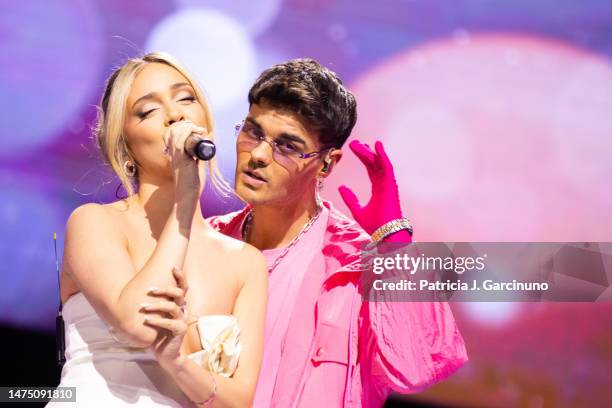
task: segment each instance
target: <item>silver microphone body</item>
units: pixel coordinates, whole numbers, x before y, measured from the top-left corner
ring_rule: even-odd
[[[210,140],[206,139],[195,133],[192,133],[185,141],[184,148],[185,152],[190,156],[194,158],[199,160],[206,161],[211,160],[215,156],[216,152],[216,147],[214,143]]]

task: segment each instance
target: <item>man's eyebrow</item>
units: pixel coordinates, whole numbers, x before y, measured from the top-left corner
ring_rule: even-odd
[[[250,117],[246,117],[245,122],[247,122],[255,126],[260,129],[262,128],[261,126],[254,118]]]
[[[133,103],[132,108],[132,109],[139,103],[145,100],[152,99],[156,96],[156,92],[151,92],[139,98]],[[170,87],[171,90],[175,90],[187,86],[192,88],[191,84],[190,84],[186,82],[180,82],[172,85]]]
[[[299,143],[305,146],[306,146],[306,142],[301,138],[299,136],[287,133],[282,133],[279,137],[279,139],[287,139],[291,141]]]
[[[300,137],[296,135],[284,132],[279,135],[278,138],[279,139],[289,140],[303,145],[306,146],[306,142]],[[262,128],[260,124],[253,118],[252,117],[248,117],[244,120],[261,130]]]

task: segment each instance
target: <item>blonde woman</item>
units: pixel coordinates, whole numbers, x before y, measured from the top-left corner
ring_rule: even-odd
[[[184,150],[185,139],[193,132],[212,140],[212,117],[202,92],[190,74],[173,57],[154,52],[138,59],[132,59],[115,71],[109,79],[102,99],[96,136],[104,158],[118,176],[128,194],[127,198],[108,204],[87,204],[76,209],[67,224],[61,284],[66,336],[66,363],[62,372],[61,386],[76,386],[76,405],[113,407],[128,406],[249,406],[252,402],[262,355],[267,273],[263,256],[253,247],[215,232],[202,216],[199,201],[207,173],[216,187],[226,188],[214,160],[206,163],[194,160]]]

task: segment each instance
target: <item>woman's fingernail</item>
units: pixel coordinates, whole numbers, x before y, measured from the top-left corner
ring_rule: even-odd
[[[147,292],[149,293],[153,292],[157,292],[159,289],[158,287],[152,286],[148,288],[147,287]]]
[[[150,303],[142,302],[144,303],[140,303],[140,306],[145,309],[147,309],[153,305]]]

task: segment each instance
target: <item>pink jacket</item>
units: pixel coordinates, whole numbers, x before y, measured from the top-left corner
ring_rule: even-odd
[[[272,407],[315,407],[330,401],[343,401],[343,407],[381,407],[391,392],[406,393],[419,392],[449,376],[468,360],[464,342],[447,303],[403,302],[365,302],[359,293],[361,249],[371,238],[354,222],[333,209],[330,203],[325,202],[327,221],[321,257],[310,265],[300,289],[285,340],[282,357],[272,397]],[[248,207],[239,212],[211,218],[209,223],[222,232],[235,230],[237,223],[241,224],[248,211]],[[312,303],[316,304],[314,331],[303,324],[304,319],[312,319]],[[338,367],[342,367],[345,374],[338,388],[332,377],[338,373]]]

